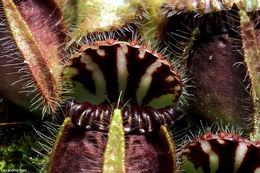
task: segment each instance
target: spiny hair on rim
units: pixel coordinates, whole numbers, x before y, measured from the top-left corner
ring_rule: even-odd
[[[173,128],[173,138],[175,143],[177,156],[176,157],[178,158],[177,162],[179,167],[179,171],[184,173],[185,171],[181,169],[182,165],[183,165],[182,156],[182,152],[184,148],[184,146],[190,143],[195,139],[199,138],[203,135],[207,133],[210,133],[218,135],[218,134],[222,132],[230,134],[236,134],[242,136],[246,138],[248,135],[249,134],[245,134],[240,128],[229,125],[223,125],[222,121],[215,122],[210,125],[207,124],[207,122],[203,122],[201,119],[200,124],[201,125],[197,125],[194,127],[190,127],[188,126],[185,128],[180,130],[176,128]]]
[[[162,13],[162,15],[165,15],[170,16],[191,11],[193,11],[199,14],[211,13],[219,11],[225,11],[229,10],[233,7],[236,6],[247,12],[250,12],[259,10],[260,6],[259,1],[251,0],[244,1],[244,0],[231,1],[215,0],[210,0],[210,2],[208,2],[207,6],[201,7],[203,8],[196,7],[193,5],[194,3],[196,6],[201,5],[205,5],[206,2],[203,3],[198,0],[193,1],[192,4],[188,4],[191,3],[190,1],[187,0],[179,2],[175,3],[167,3],[163,4]],[[190,9],[186,7],[191,7],[191,9]]]
[[[182,79],[183,87],[183,91],[179,102],[177,107],[181,108],[186,106],[193,97],[193,93],[189,90],[196,87],[195,86],[191,84],[192,78],[191,76],[187,74],[187,71],[186,66],[188,57],[191,53],[193,51],[189,44],[194,44],[191,42],[195,41],[195,37],[192,37],[192,30],[191,33],[182,33],[183,34],[189,34],[190,38],[189,39],[186,35],[185,38],[186,42],[181,43],[177,42],[177,45],[172,45],[172,42],[168,42],[164,43],[168,46],[166,46],[167,50],[166,51],[168,54],[166,58],[166,60],[170,62],[172,65],[175,71],[177,71],[180,76]],[[180,51],[179,53],[174,50],[173,50],[172,46],[178,47],[176,48]],[[175,39],[173,33],[166,33],[171,36],[174,40]],[[177,36],[179,37],[183,37],[183,36],[178,34]],[[188,49],[189,49],[188,52],[184,52]]]
[[[175,67],[176,64],[172,58],[172,54],[168,43],[165,44],[167,45],[163,45],[163,42],[158,39],[151,41],[152,40],[147,40],[145,44],[144,41],[140,33],[136,31],[132,31],[134,32],[130,32],[130,36],[127,41],[127,43],[134,43],[140,46],[140,47],[145,46],[149,47],[150,48],[155,52],[161,55],[165,60],[170,62],[173,66],[174,70],[176,70],[179,74],[183,74]],[[100,41],[105,41],[110,40],[121,41],[121,35],[117,35],[118,32],[112,31],[108,31],[110,32],[91,33],[82,38],[81,43],[80,41],[78,47],[72,46],[68,49],[64,49],[65,51],[66,61],[71,56],[75,54],[83,45],[91,45],[95,43],[93,42]],[[128,27],[132,27],[130,26],[125,26]],[[66,63],[67,62],[63,63],[66,64]]]
[[[182,151],[184,146],[192,141],[197,138],[198,138],[207,133],[212,133],[217,135],[222,132],[232,134],[236,134],[246,138],[248,137],[248,134],[244,133],[244,132],[241,128],[235,127],[231,125],[225,125],[221,122],[223,121],[217,121],[213,123],[210,126],[208,123],[201,120],[199,125],[188,126],[185,128],[180,130],[176,128],[173,128],[173,136],[176,146],[178,153]]]
[[[33,129],[42,140],[43,141],[36,141],[36,143],[44,150],[40,151],[32,147],[32,150],[39,155],[40,158],[42,158],[41,160],[37,160],[31,159],[33,165],[39,172],[46,171],[48,170],[52,155],[54,154],[54,147],[58,141],[57,142],[57,138],[61,125],[57,122],[53,122],[45,121],[42,123],[42,127],[37,127],[37,129],[33,125]],[[88,138],[88,139],[93,147],[97,148],[98,150],[96,150],[95,156],[91,155],[85,155],[88,159],[95,167],[96,168],[91,169],[90,172],[98,172],[102,171],[103,159],[103,151],[99,150],[99,146],[94,142],[96,139],[94,134],[91,135],[93,136]],[[107,135],[106,133],[98,132],[101,136],[103,144],[98,144],[100,145],[104,145],[105,146]],[[36,130],[39,129],[39,128],[44,129],[44,132],[41,132],[42,130]],[[97,132],[92,132],[95,133]]]
[[[41,108],[43,117],[47,113],[55,114],[58,109],[59,105],[65,100],[62,95],[68,92],[68,91],[61,76],[57,78],[57,90],[55,98],[45,98],[42,94],[38,85],[34,78],[31,74],[31,71],[28,65],[28,62],[24,60],[17,47],[12,34],[11,30],[8,26],[8,22],[4,12],[2,2],[1,7],[0,13],[1,15],[0,32],[6,35],[5,37],[1,39],[2,43],[1,44],[3,48],[3,54],[0,58],[8,58],[7,63],[2,66],[13,66],[13,72],[8,73],[8,75],[21,75],[18,81],[15,81],[11,84],[14,85],[21,83],[22,87],[20,93],[24,93],[31,98],[30,103],[31,101],[30,110],[32,111]],[[44,32],[54,13],[54,11],[48,18],[45,22],[41,23],[38,27],[39,30],[36,32]],[[47,27],[55,33],[61,32],[52,24],[51,29],[49,26]],[[15,3],[17,7],[21,6],[20,2],[24,2],[20,0],[16,0]],[[64,46],[62,42],[60,45],[53,45],[58,49]],[[60,63],[64,65],[64,59],[60,59]],[[56,22],[59,23],[59,21]],[[53,9],[56,10],[58,9]]]
[[[96,41],[103,41],[111,39],[118,40],[127,36],[130,34],[134,35],[136,29],[134,28],[138,28],[142,25],[141,21],[142,21],[149,18],[147,10],[149,10],[147,6],[143,4],[138,4],[143,8],[138,9],[138,13],[130,23],[126,23],[125,26],[120,26],[122,27],[114,30],[102,31],[97,32],[89,33],[86,32],[86,35],[76,39],[72,37],[73,33],[77,30],[79,30],[76,25],[77,25],[75,21],[71,21],[73,22],[69,24],[69,26],[67,34],[70,38],[70,39],[65,48],[66,51],[70,52],[69,56],[75,53],[75,49],[77,51],[79,47],[85,44],[92,44]]]
[[[50,159],[51,154],[53,151],[52,147],[53,148],[55,144],[55,139],[58,135],[59,129],[60,126],[57,124],[51,122],[45,121],[42,123],[42,127],[44,127],[47,132],[48,133],[44,134],[46,132],[40,132],[42,131],[35,129],[37,128],[33,126],[32,126],[35,132],[42,140],[43,141],[36,141],[36,143],[40,145],[43,150],[41,151],[37,150],[36,148],[32,147],[32,151],[33,151],[39,155],[42,160],[38,160],[32,159],[30,160],[35,164],[33,164],[35,168],[39,171],[47,170],[48,168],[48,163]],[[38,128],[40,128],[41,127],[36,127]],[[42,161],[43,159],[43,163]]]
[[[0,65],[5,67],[12,66],[13,66],[14,71],[13,72],[9,72],[8,75],[24,74],[20,76],[18,81],[14,81],[11,85],[15,85],[18,83],[23,82],[22,84],[22,88],[21,93],[26,93],[27,96],[31,95],[36,94],[36,97],[31,100],[32,103],[36,99],[41,99],[38,101],[42,101],[43,99],[35,81],[30,73],[30,69],[28,68],[27,63],[22,57],[18,50],[15,42],[12,38],[12,36],[10,28],[9,28],[6,20],[1,21],[1,28],[0,32],[7,35],[7,36],[1,39],[3,41],[1,45],[3,48],[3,54],[0,58],[7,58],[9,59],[6,64]]]
[[[33,125],[33,129],[42,140],[43,141],[36,141],[36,143],[44,150],[40,151],[32,147],[32,150],[39,155],[40,158],[42,158],[41,160],[37,160],[31,159],[32,163],[31,163],[39,172],[46,171],[48,170],[51,159],[52,156],[54,151],[54,147],[57,142],[57,138],[61,125],[57,122],[53,122],[45,121],[42,123],[42,127],[37,127],[37,129]],[[96,168],[91,169],[90,172],[100,172],[102,171],[103,159],[103,151],[99,150],[96,150],[95,156],[91,155],[85,155],[88,159],[95,167]],[[94,147],[98,149],[100,147],[94,142],[96,139],[94,134],[92,134],[92,139],[90,136],[88,139],[93,147]],[[98,144],[106,146],[105,145],[108,134],[102,132],[98,132],[100,134],[103,139],[103,144]],[[37,130],[38,129],[44,129],[44,132],[40,132],[43,130]],[[92,133],[98,133],[94,132]]]
[[[183,141],[183,144],[185,144],[189,143],[193,140],[200,137],[201,136],[207,133],[212,133],[217,135],[222,132],[232,134],[236,134],[238,135],[246,138],[248,135],[249,134],[245,134],[243,130],[241,128],[235,127],[231,125],[225,125],[221,122],[223,121],[217,121],[209,125],[206,123],[202,121],[200,121],[200,125],[195,128],[197,130],[193,131],[190,130],[188,134],[186,134],[185,141]]]
[[[240,18],[238,11],[236,9],[232,8],[231,10],[227,11],[226,12],[226,17],[235,22],[233,24],[229,23],[226,24],[231,28],[231,29],[234,34],[233,35],[229,35],[231,40],[232,40],[232,52],[235,54],[239,55],[240,57],[244,57],[243,46],[243,42],[241,37]],[[240,58],[242,59],[233,64],[233,67],[236,68],[240,71],[245,71],[244,78],[241,83],[241,85],[247,93],[251,93],[251,85],[250,78],[247,65],[245,63],[243,59],[245,58]],[[238,101],[240,105],[240,107],[251,114],[252,112],[252,99],[250,95],[250,94],[245,98],[237,98]],[[258,12],[251,12],[253,13],[247,13],[251,21],[254,26],[255,30],[258,24],[259,19],[256,17],[254,20],[253,15],[256,13],[256,16]],[[253,127],[252,126],[252,119],[251,121],[248,117],[243,119],[243,121],[246,121],[247,128]]]
[[[128,35],[130,34],[131,35],[129,39],[128,37],[128,42],[132,42],[132,41],[136,42],[140,44],[143,42],[139,33],[135,31],[131,25],[127,25],[119,30],[113,31],[115,30],[110,31],[106,31],[94,33],[90,33],[83,37],[73,43],[66,44],[66,45],[64,49],[66,59],[67,61],[69,57],[73,55],[78,51],[79,51],[80,47],[86,44],[89,45],[93,44],[96,41],[116,40],[120,41],[122,36],[123,38],[125,33],[125,31]],[[134,24],[134,26],[136,25],[138,24]],[[124,34],[121,33],[123,32]],[[66,60],[65,63],[66,65]]]

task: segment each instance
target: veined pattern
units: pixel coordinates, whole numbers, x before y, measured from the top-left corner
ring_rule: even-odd
[[[107,41],[98,41],[91,45],[85,45],[74,55],[70,58],[68,64],[64,70],[64,76],[71,81],[74,93],[72,94],[76,102],[68,102],[66,108],[66,116],[71,117],[74,125],[89,130],[108,131],[108,126],[112,116],[113,109],[118,107],[121,108],[124,124],[124,131],[127,133],[136,133],[143,134],[152,132],[159,129],[161,125],[171,127],[179,114],[174,107],[178,101],[182,92],[182,82],[178,74],[173,69],[172,64],[168,63],[161,55],[155,52],[150,48],[144,46],[140,46],[133,42],[132,43],[111,40]],[[113,105],[119,100],[126,105]]]
[[[101,41],[96,42],[92,45],[85,45],[74,55],[70,59],[64,71],[64,76],[68,78],[72,83],[74,92],[72,95],[77,102],[88,102],[92,104],[99,104],[107,102],[107,98],[111,103],[115,103],[118,100],[120,92],[122,92],[121,100],[124,104],[129,101],[129,104],[136,106],[141,106],[148,105],[154,108],[162,108],[176,105],[182,92],[182,82],[178,74],[173,69],[172,65],[165,60],[163,58],[160,54],[154,52],[148,47],[140,46],[135,43],[120,42],[113,40]]]
[[[185,162],[184,166],[189,170],[193,170],[193,172],[199,172],[210,173],[231,172],[240,173],[244,172],[253,173],[259,173],[260,169],[260,162],[259,158],[260,154],[259,147],[260,149],[260,142],[256,143],[245,139],[237,135],[233,134],[221,133],[217,135],[216,134],[208,133],[199,138],[195,139],[190,143],[185,146],[183,154]]]

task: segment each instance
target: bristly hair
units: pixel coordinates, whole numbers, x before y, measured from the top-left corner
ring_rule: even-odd
[[[38,154],[41,158],[41,159],[34,160],[36,159],[31,159],[31,163],[32,162],[34,167],[40,172],[46,172],[48,169],[48,165],[50,161],[51,154],[52,154],[55,143],[55,141],[59,131],[60,125],[48,121],[44,121],[41,128],[39,127],[37,127],[37,129],[33,126],[34,131],[36,132],[38,136],[43,140],[41,141],[35,141],[41,146],[42,150],[43,151],[40,151],[32,147],[32,150]],[[43,130],[37,130],[38,128],[43,129],[43,127],[45,132],[40,132]]]
[[[0,4],[3,5],[1,12],[1,32],[7,36],[1,39],[1,44],[3,48],[3,53],[1,58],[5,61],[4,67],[13,66],[14,71],[10,73],[13,75],[19,75],[19,80],[13,82],[12,85],[21,85],[21,93],[25,93],[31,100],[30,110],[35,110],[42,107],[42,114],[48,113],[55,114],[60,104],[64,101],[63,94],[67,92],[61,74],[63,54],[60,49],[63,45],[61,38],[66,36],[61,31],[63,28],[61,20],[57,17],[61,14],[57,8],[55,3],[48,4],[53,7],[53,11],[49,10],[50,14],[47,18],[43,14],[42,9],[31,10],[29,14],[27,10],[29,8],[37,8],[37,6],[30,2],[17,1],[18,4],[7,1]],[[25,37],[32,42],[30,43],[34,50],[22,48],[24,46],[17,41],[20,37]],[[39,75],[46,75],[44,79],[36,73],[37,69],[42,73]],[[40,38],[39,36],[47,32],[49,33],[44,36],[49,38]],[[45,50],[40,46],[47,46],[50,50]],[[12,30],[16,29],[20,32],[14,33]],[[45,20],[42,23],[32,22],[36,20],[39,22]],[[31,54],[25,51],[33,51]],[[52,41],[50,44],[49,35]],[[26,31],[27,35],[22,34]],[[34,64],[37,62],[39,66]],[[17,16],[14,18],[11,16]],[[24,30],[21,32],[18,30]]]

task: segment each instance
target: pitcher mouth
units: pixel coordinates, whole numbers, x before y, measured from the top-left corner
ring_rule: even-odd
[[[161,125],[163,125],[168,128],[172,127],[174,123],[182,113],[173,107],[168,107],[157,109],[153,108],[150,106],[145,106],[141,107],[135,106],[124,106],[120,108],[123,119],[124,132],[127,134],[145,134],[154,132],[158,131]],[[108,132],[110,122],[113,115],[113,110],[114,108],[106,104],[93,105],[87,102],[80,103],[72,101],[67,101],[65,108],[65,117],[71,117],[73,125],[78,128],[103,132]]]
[[[82,45],[78,52],[77,52],[69,58],[68,62],[63,71],[64,77],[69,80],[72,92],[71,97],[75,101],[68,101],[66,105],[65,117],[71,117],[74,126],[87,130],[92,130],[108,132],[110,122],[112,118],[115,109],[119,109],[123,120],[124,132],[134,134],[147,134],[158,130],[162,124],[168,128],[172,126],[181,113],[175,109],[180,99],[183,89],[183,85],[182,80],[178,73],[174,69],[172,64],[163,58],[165,57],[146,46],[141,46],[134,42],[128,42],[113,40],[108,40],[104,41],[97,41],[92,44]],[[121,106],[119,101],[117,106],[110,106],[117,102],[119,97],[122,103],[128,103]]]

